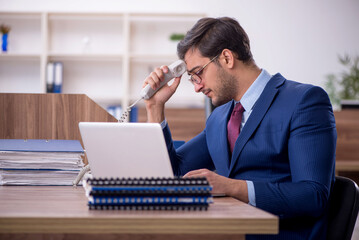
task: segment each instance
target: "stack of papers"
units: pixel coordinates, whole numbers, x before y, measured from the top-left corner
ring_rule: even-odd
[[[12,139],[0,139],[0,185],[72,185],[72,181],[74,180],[84,165],[83,160],[84,151],[79,141],[75,140],[34,140]]]

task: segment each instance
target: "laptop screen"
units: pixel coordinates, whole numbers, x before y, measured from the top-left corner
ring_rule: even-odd
[[[85,150],[90,166],[92,175],[97,178],[110,178],[112,177],[117,178],[163,177],[174,177],[166,145],[160,124],[152,123],[124,123],[84,122],[80,122],[79,126]]]

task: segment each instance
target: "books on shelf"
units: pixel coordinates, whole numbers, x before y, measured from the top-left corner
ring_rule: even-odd
[[[109,105],[111,106],[107,106],[107,112],[117,119],[120,119],[123,111],[122,110],[122,106],[120,105]]]
[[[83,160],[84,151],[79,141],[75,140],[47,140],[33,139],[29,140],[19,139],[0,139],[0,185],[72,185],[72,182],[84,165]]]
[[[211,193],[212,188],[209,184],[206,178],[125,178],[110,179],[90,178],[83,181],[83,185],[88,201],[89,210],[207,210],[209,205],[213,200]]]
[[[62,62],[48,62],[47,64],[46,77],[46,81],[47,93],[60,93],[62,92],[63,76],[63,66]]]
[[[53,62],[49,62],[48,64],[47,62],[46,77],[46,85],[47,93],[53,93],[54,77],[55,79],[54,72],[54,64]]]

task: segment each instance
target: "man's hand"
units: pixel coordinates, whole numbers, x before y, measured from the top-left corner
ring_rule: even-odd
[[[167,83],[149,99],[145,100],[148,120],[148,122],[162,122],[164,119],[164,106],[165,104],[175,92],[180,82],[181,77],[179,77],[174,79],[174,82],[169,86]],[[164,79],[164,74],[168,72],[168,66],[162,66],[161,68],[157,68],[152,72],[150,74],[144,81],[143,86],[144,88],[148,83],[152,89],[156,90],[160,85],[160,84]]]
[[[185,179],[187,177],[206,177],[211,186],[213,187],[212,192],[214,194],[224,194],[238,199],[246,203],[250,202],[249,201],[248,198],[248,194],[247,183],[243,180],[232,179],[224,177],[215,173],[214,172],[207,169],[198,169],[200,170],[195,170],[191,171],[184,175]]]

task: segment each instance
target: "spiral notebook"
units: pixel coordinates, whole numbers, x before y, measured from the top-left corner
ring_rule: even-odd
[[[92,175],[96,178],[118,178],[155,177],[174,177],[166,145],[160,124],[152,123],[121,123],[87,122],[80,122],[79,126],[86,153],[91,170]]]
[[[207,210],[210,203],[214,202],[210,192],[212,188],[209,184],[206,178],[193,178],[189,179],[177,178],[122,178],[100,179],[92,178],[82,182],[88,199],[88,205],[90,210]]]

